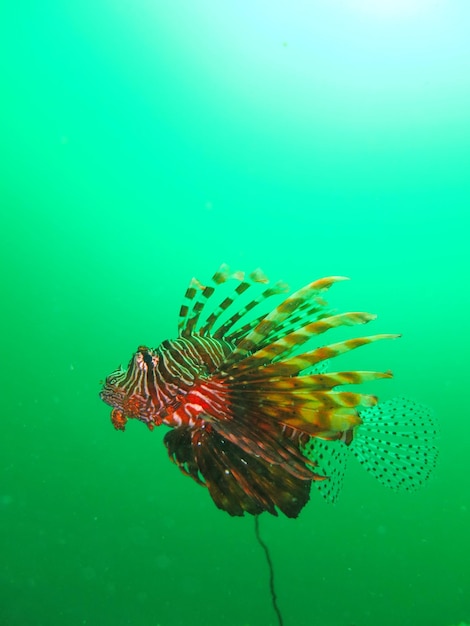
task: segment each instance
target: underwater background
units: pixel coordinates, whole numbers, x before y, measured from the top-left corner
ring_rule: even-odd
[[[124,434],[111,428],[109,408],[99,400],[100,382],[141,344],[153,346],[176,335],[177,316],[186,286],[194,274],[204,283],[224,261],[234,269],[262,268],[272,280],[283,279],[295,288],[324,275],[341,274],[352,279],[333,288],[327,299],[335,308],[378,313],[371,332],[403,333],[401,340],[370,346],[350,357],[354,369],[393,369],[395,378],[368,386],[384,400],[401,394],[431,407],[440,425],[440,461],[429,483],[415,494],[394,494],[351,462],[339,502],[329,506],[316,491],[298,519],[262,515],[259,526],[273,558],[278,599],[286,626],[446,626],[470,620],[470,469],[468,383],[470,148],[470,2],[411,0],[248,1],[53,0],[5,2],[0,3],[0,62],[2,67],[0,205],[1,310],[0,553],[0,626],[48,625],[178,626],[182,625],[275,626],[264,555],[255,540],[253,518],[232,518],[215,507],[207,492],[182,475],[168,460],[162,441],[165,427],[152,433],[136,422]]]

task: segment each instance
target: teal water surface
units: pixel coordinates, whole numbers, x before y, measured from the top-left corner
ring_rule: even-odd
[[[365,347],[347,361],[356,369],[394,370],[394,378],[369,387],[383,399],[402,394],[430,406],[440,422],[440,460],[430,483],[414,494],[392,494],[351,463],[340,500],[331,507],[316,492],[297,520],[262,516],[259,524],[274,561],[278,598],[286,626],[447,626],[470,620],[468,377],[468,245],[470,198],[470,5],[465,1],[337,0],[288,3],[120,0],[5,2],[0,7],[2,82],[0,200],[1,317],[0,554],[0,625],[5,626],[221,626],[275,626],[266,562],[254,535],[253,518],[234,519],[215,507],[206,491],[184,476],[167,460],[162,428],[151,433],[139,423],[131,423],[124,434],[112,429],[108,408],[99,400],[100,381],[141,344],[154,346],[175,335],[179,306],[191,276],[207,280],[222,262],[248,271],[260,266],[274,280],[282,278],[294,288],[328,274],[346,275],[352,280],[334,287],[328,300],[340,310],[367,310],[379,315],[370,332],[403,333],[401,340]]]

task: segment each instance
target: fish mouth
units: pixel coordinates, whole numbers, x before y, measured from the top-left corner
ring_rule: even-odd
[[[114,407],[112,400],[112,395],[104,391],[100,391],[99,394],[99,398],[108,405]]]

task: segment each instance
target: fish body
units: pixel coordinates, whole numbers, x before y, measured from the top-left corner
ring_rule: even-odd
[[[140,345],[125,369],[120,368],[107,377],[100,397],[112,408],[111,419],[116,430],[124,430],[128,419],[139,420],[152,429],[163,424],[170,428],[163,439],[169,456],[182,472],[208,488],[216,505],[232,515],[270,513],[277,516],[279,510],[290,517],[296,517],[309,500],[311,485],[315,484],[327,500],[334,501],[338,494],[346,459],[345,451],[349,450],[372,472],[378,467],[388,476],[397,475],[387,483],[394,488],[413,488],[428,476],[437,454],[432,442],[435,427],[427,411],[413,407],[410,423],[409,405],[397,403],[385,412],[375,396],[348,390],[347,386],[392,377],[390,372],[360,371],[326,371],[331,360],[340,355],[372,342],[395,338],[399,335],[374,335],[327,344],[302,352],[302,346],[335,328],[365,324],[376,318],[365,312],[332,313],[323,298],[323,293],[344,277],[329,277],[313,282],[284,299],[268,313],[262,312],[266,299],[284,295],[288,287],[282,282],[271,285],[259,269],[246,277],[240,272],[232,273],[223,265],[207,286],[193,279],[188,287],[180,313],[178,338],[164,341],[155,349]],[[411,443],[399,433],[411,431],[420,433]],[[398,424],[389,429],[390,420]]]

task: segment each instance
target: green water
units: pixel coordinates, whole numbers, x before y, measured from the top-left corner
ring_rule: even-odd
[[[468,243],[470,199],[470,4],[466,2],[340,0],[281,3],[201,0],[168,2],[92,0],[3,2],[0,7],[1,96],[0,245],[1,264],[0,621],[1,626],[111,625],[116,626],[275,626],[264,556],[254,537],[253,519],[234,519],[215,508],[207,492],[185,477],[168,461],[162,442],[163,428],[152,433],[136,422],[123,435],[111,427],[108,408],[98,398],[101,380],[141,344],[153,345],[174,336],[181,297],[192,274],[206,280],[222,261],[246,270],[261,266],[272,279],[283,278],[295,287],[324,275],[343,274],[353,280],[334,287],[329,301],[342,310],[368,310],[380,314],[373,331],[404,333],[401,340],[363,348],[350,362],[355,368],[393,369],[395,379],[374,384],[372,391],[387,399],[399,393],[431,406],[440,422],[440,461],[432,480],[417,494],[392,494],[351,463],[340,502],[329,507],[316,492],[297,520],[262,516],[260,526],[274,561],[279,602],[286,626],[448,626],[470,618],[468,383]]]

